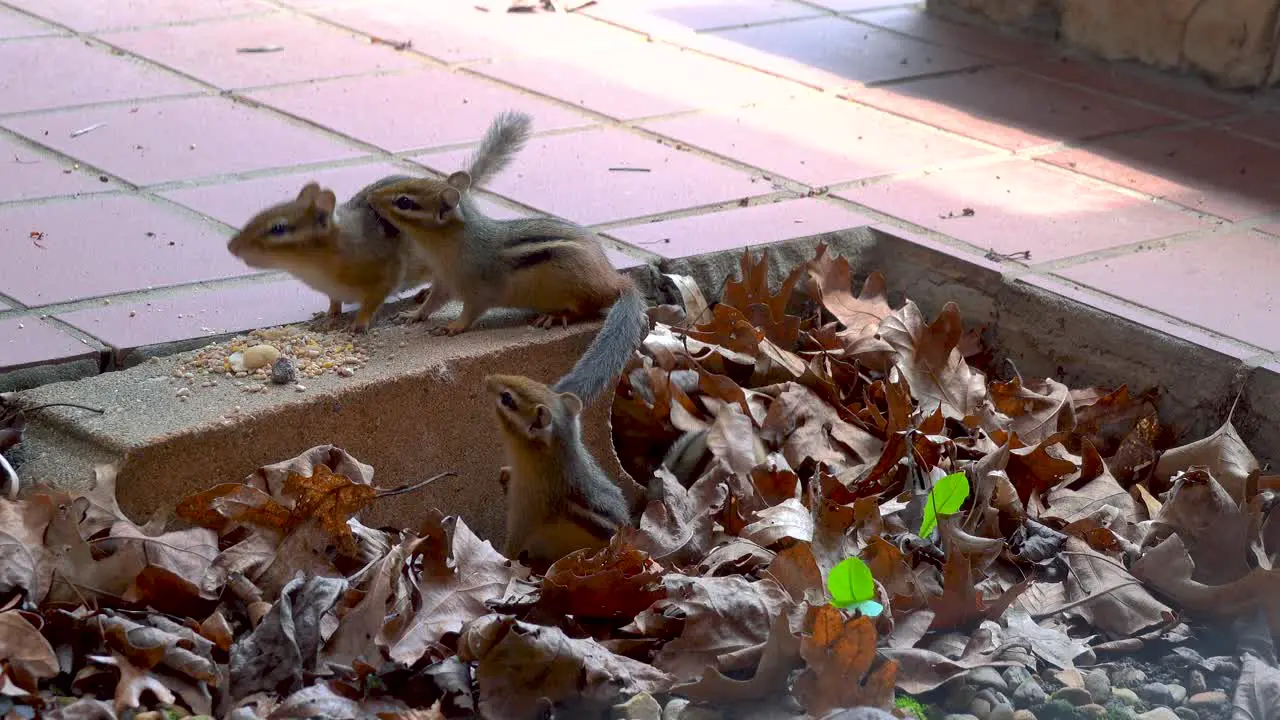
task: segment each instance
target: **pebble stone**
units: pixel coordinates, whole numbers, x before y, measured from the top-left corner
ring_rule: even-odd
[[[1005,669],[1003,676],[1009,689],[1016,688],[1026,680],[1031,677],[1031,673],[1022,665],[1015,665]]]
[[[1080,716],[1088,718],[1105,718],[1108,713],[1107,708],[1102,705],[1095,703],[1090,703],[1078,707],[1077,712]]]
[[[627,702],[613,706],[612,715],[615,720],[661,720],[663,713],[662,706],[649,693],[640,693],[630,698]]]
[[[969,713],[979,718],[986,718],[992,710],[993,704],[987,699],[980,697],[976,697],[971,703],[969,707]]]
[[[1029,710],[1025,709],[1020,709],[1015,711],[1014,716],[1014,720],[1037,720],[1036,715]]]
[[[1112,694],[1111,682],[1106,673],[1101,670],[1092,670],[1084,674],[1084,687],[1088,691],[1093,702],[1097,704],[1104,705],[1110,698]]]
[[[995,706],[985,720],[1015,720],[1015,710],[1010,704],[1002,703]]]
[[[1167,684],[1172,700],[1169,704],[1172,707],[1182,706],[1188,695],[1187,689],[1179,684]]]
[[[1208,688],[1206,679],[1204,673],[1197,669],[1192,669],[1188,676],[1187,689],[1189,694],[1192,695],[1206,691]]]
[[[1138,720],[1179,720],[1178,716],[1173,711],[1166,707],[1158,707],[1143,713],[1137,716]]]
[[[1155,705],[1170,706],[1178,704],[1173,701],[1173,694],[1168,685],[1157,682],[1153,682],[1142,686],[1138,691],[1138,695],[1146,701]]]
[[[297,380],[297,369],[295,364],[292,359],[286,356],[281,356],[275,360],[271,367],[270,379],[273,383],[282,385],[293,383]]]
[[[1187,701],[1187,706],[1198,709],[1213,709],[1226,706],[1229,702],[1229,697],[1225,692],[1219,691],[1206,691],[1191,696]]]
[[[1037,680],[1033,677],[1029,677],[1013,691],[1012,695],[1015,705],[1022,707],[1029,707],[1038,705],[1044,702],[1047,696],[1045,692]]]
[[[1174,709],[1174,713],[1183,720],[1199,720],[1199,714],[1193,709],[1186,707],[1179,707]]]
[[[1121,666],[1112,672],[1111,679],[1113,686],[1132,688],[1139,688],[1147,682],[1147,676],[1145,672],[1137,668],[1129,666]]]
[[[1055,691],[1051,696],[1051,698],[1065,701],[1074,706],[1079,706],[1089,704],[1092,699],[1089,692],[1083,688],[1071,687],[1064,687]]]
[[[1112,693],[1112,699],[1120,702],[1126,705],[1133,706],[1138,704],[1142,701],[1137,694],[1132,690],[1128,688],[1113,688]]]
[[[947,714],[943,720],[978,720],[980,719],[971,714],[965,713],[957,713],[953,714]]]
[[[971,685],[978,688],[990,688],[997,691],[1004,692],[1009,690],[1009,684],[996,668],[988,667],[980,667],[968,673],[966,677],[967,682]]]
[[[684,698],[676,697],[672,697],[667,703],[662,712],[661,720],[677,720],[682,710],[692,702]]]

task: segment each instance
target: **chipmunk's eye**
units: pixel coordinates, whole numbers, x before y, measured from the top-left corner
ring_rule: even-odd
[[[397,209],[404,211],[420,210],[420,205],[407,195],[398,195],[393,202],[393,206]]]
[[[268,233],[273,236],[282,236],[288,233],[291,229],[287,223],[281,222],[277,222],[270,226]]]
[[[316,217],[315,224],[318,228],[323,230],[328,226],[329,220],[329,216],[326,214],[321,214]]]
[[[500,396],[500,400],[503,405],[513,410],[518,409],[513,395],[508,391],[503,391]]]

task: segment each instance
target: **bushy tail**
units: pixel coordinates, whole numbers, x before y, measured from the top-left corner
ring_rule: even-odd
[[[493,176],[505,169],[514,155],[522,149],[530,134],[532,121],[529,115],[516,111],[504,111],[496,116],[471,160],[469,170],[472,187],[481,185]]]
[[[645,299],[634,284],[628,284],[628,288],[620,295],[608,313],[602,328],[572,370],[558,381],[552,389],[556,392],[571,392],[577,395],[585,405],[590,405],[612,384],[616,382],[634,350],[640,346],[649,331]]]

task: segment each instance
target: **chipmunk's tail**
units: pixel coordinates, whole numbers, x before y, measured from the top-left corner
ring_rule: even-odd
[[[571,371],[558,381],[552,389],[556,392],[571,392],[577,395],[585,405],[590,405],[617,380],[634,351],[641,345],[649,330],[649,324],[644,297],[633,283],[629,283],[612,306],[600,331]]]
[[[529,115],[516,111],[504,111],[496,116],[471,160],[469,170],[472,187],[479,186],[507,167],[514,155],[522,149],[530,134],[532,121]]]

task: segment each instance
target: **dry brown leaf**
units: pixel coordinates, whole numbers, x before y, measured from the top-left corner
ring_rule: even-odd
[[[800,652],[808,666],[795,680],[795,691],[797,698],[811,715],[818,716],[833,709],[862,706],[890,709],[894,704],[894,690],[898,668],[897,661],[887,660],[877,663],[877,636],[871,619],[861,616],[848,621],[840,611],[829,605],[821,605],[811,612],[811,633],[804,636],[801,642]]]
[[[728,471],[714,468],[686,490],[672,474],[663,469],[656,470],[650,482],[651,490],[656,489],[657,493],[648,503],[641,516],[638,548],[657,560],[665,562],[681,561],[697,562],[714,546],[712,531],[714,523],[713,516],[723,506],[728,494],[725,484],[721,479]]]
[[[114,666],[118,669],[120,675],[116,688],[114,702],[114,710],[120,714],[127,709],[141,707],[144,694],[149,693],[158,703],[171,704],[176,701],[176,697],[157,676],[149,671],[136,667],[123,656],[114,653],[109,657],[89,658],[96,662]]]
[[[1247,525],[1245,516],[1227,491],[1205,467],[1194,466],[1177,477],[1166,502],[1153,520],[1178,534],[1187,548],[1196,569],[1192,579],[1210,585],[1222,585],[1244,577],[1250,570],[1247,560],[1250,538],[1246,535]]]
[[[17,610],[0,611],[0,662],[7,668],[10,679],[32,695],[38,694],[38,682],[57,676],[60,671],[58,660],[53,648],[41,633]]]
[[[667,595],[661,581],[663,568],[635,547],[635,530],[624,528],[612,538],[609,546],[598,551],[580,550],[564,557],[550,567],[542,583],[541,605],[554,615],[569,615],[592,618],[631,618]]]
[[[287,532],[291,519],[290,511],[264,491],[249,485],[238,483],[225,483],[186,497],[176,507],[178,517],[221,534],[236,524],[246,524],[265,529]]]
[[[706,436],[707,447],[715,457],[725,464],[731,472],[748,477],[753,468],[764,460],[762,447],[758,449],[759,445],[755,429],[750,418],[735,404],[726,404],[721,409]]]
[[[989,431],[1003,430],[1008,433],[1016,433],[1024,443],[1036,444],[1059,432],[1073,430],[1075,425],[1074,409],[1066,386],[1050,378],[1025,384],[1016,378],[1007,382],[992,382],[990,388],[990,397],[994,407],[1008,420],[999,427],[989,427]]]
[[[780,504],[757,511],[754,520],[741,531],[742,536],[766,548],[773,549],[778,543],[810,542],[813,538],[814,527],[811,512],[798,499],[788,499]]]
[[[768,566],[767,575],[772,578],[787,591],[794,603],[822,604],[825,598],[823,575],[808,543],[798,542],[779,552]]]
[[[808,388],[795,383],[787,383],[771,406],[761,428],[761,436],[769,446],[779,448],[792,468],[801,467],[807,459],[822,463],[835,470],[851,467],[863,462],[873,461],[881,455],[884,444],[868,432],[842,419],[837,411]]]
[[[314,518],[322,529],[337,541],[339,549],[343,554],[352,557],[358,554],[358,546],[347,521],[376,498],[376,489],[369,485],[356,482],[344,476],[335,474],[325,465],[317,465],[312,475],[290,474],[284,483],[283,493],[296,499],[292,521],[295,525],[303,520]]]
[[[457,516],[444,517],[434,510],[428,517],[423,530],[424,536],[439,538],[443,541],[419,545],[422,555],[422,573],[417,579],[419,599],[413,618],[407,622],[403,633],[389,641],[388,655],[391,659],[406,666],[416,663],[433,643],[438,643],[445,634],[460,632],[465,623],[490,613],[484,602],[502,595],[510,580],[519,574],[518,569],[486,541],[479,539]]]
[[[852,270],[846,258],[826,254],[827,246],[821,243],[815,250],[815,256],[804,266],[808,282],[806,286],[815,297],[845,328],[843,332],[854,339],[872,333],[892,311],[888,304],[885,277],[878,271],[872,272],[867,278],[858,296],[852,295]]]
[[[1105,506],[1109,505],[1119,510],[1123,517],[1137,519],[1137,508],[1131,496],[1123,489],[1110,472],[1092,444],[1085,440],[1084,461],[1081,480],[1071,485],[1080,487],[1060,486],[1050,489],[1045,498],[1049,506],[1049,514],[1069,523],[1095,514]]]
[[[1217,481],[1238,505],[1246,500],[1245,492],[1250,477],[1261,472],[1259,463],[1240,437],[1229,417],[1226,422],[1213,433],[1197,441],[1167,450],[1161,455],[1156,467],[1156,476],[1166,482],[1175,474],[1195,466],[1205,466]]]
[[[1029,579],[1012,587],[989,603],[985,599],[973,580],[970,559],[963,553],[953,549],[948,552],[944,569],[944,579],[942,595],[933,599],[929,608],[936,614],[931,629],[946,629],[961,628],[975,625],[983,619],[997,619],[1030,584]]]
[[[786,692],[790,674],[800,663],[801,637],[791,631],[787,613],[780,613],[774,619],[766,642],[761,652],[761,659],[750,679],[730,679],[712,667],[698,680],[672,688],[673,693],[698,702],[708,703],[718,706],[728,703],[738,703],[775,698]]]
[[[673,573],[662,578],[668,597],[655,604],[654,611],[677,610],[683,614],[684,620],[681,634],[665,645],[653,662],[656,667],[680,679],[692,680],[701,676],[707,666],[723,671],[735,669],[724,665],[729,657],[748,648],[763,645],[767,640],[773,619],[790,605],[791,599],[787,592],[771,578],[752,582],[741,576],[719,577],[690,577]]]
[[[515,720],[542,717],[542,700],[569,705],[565,717],[587,716],[573,711],[584,705],[599,711],[614,703],[616,694],[630,695],[642,692],[656,693],[665,692],[674,680],[655,667],[610,652],[593,640],[569,638],[558,628],[523,623],[511,617],[488,615],[468,623],[458,639],[458,655],[464,661],[477,663],[475,674],[479,687],[482,716]]]
[[[967,674],[971,671],[982,667],[1000,668],[1018,665],[1015,661],[999,660],[997,653],[970,652],[955,660],[928,649],[915,647],[887,647],[880,649],[880,653],[898,664],[896,686],[913,695],[919,695],[936,689],[954,678]]]
[[[1232,716],[1233,720],[1280,720],[1280,668],[1273,662],[1266,662],[1253,653],[1245,653],[1242,659],[1242,670],[1238,679],[1232,703],[1236,711]]]
[[[973,414],[988,396],[983,374],[968,365],[957,347],[963,332],[959,309],[955,303],[947,303],[933,323],[927,325],[917,306],[909,300],[904,306],[890,315],[881,323],[879,334],[897,353],[895,362],[901,369],[922,411],[929,415],[939,406],[946,417],[960,421]]]

